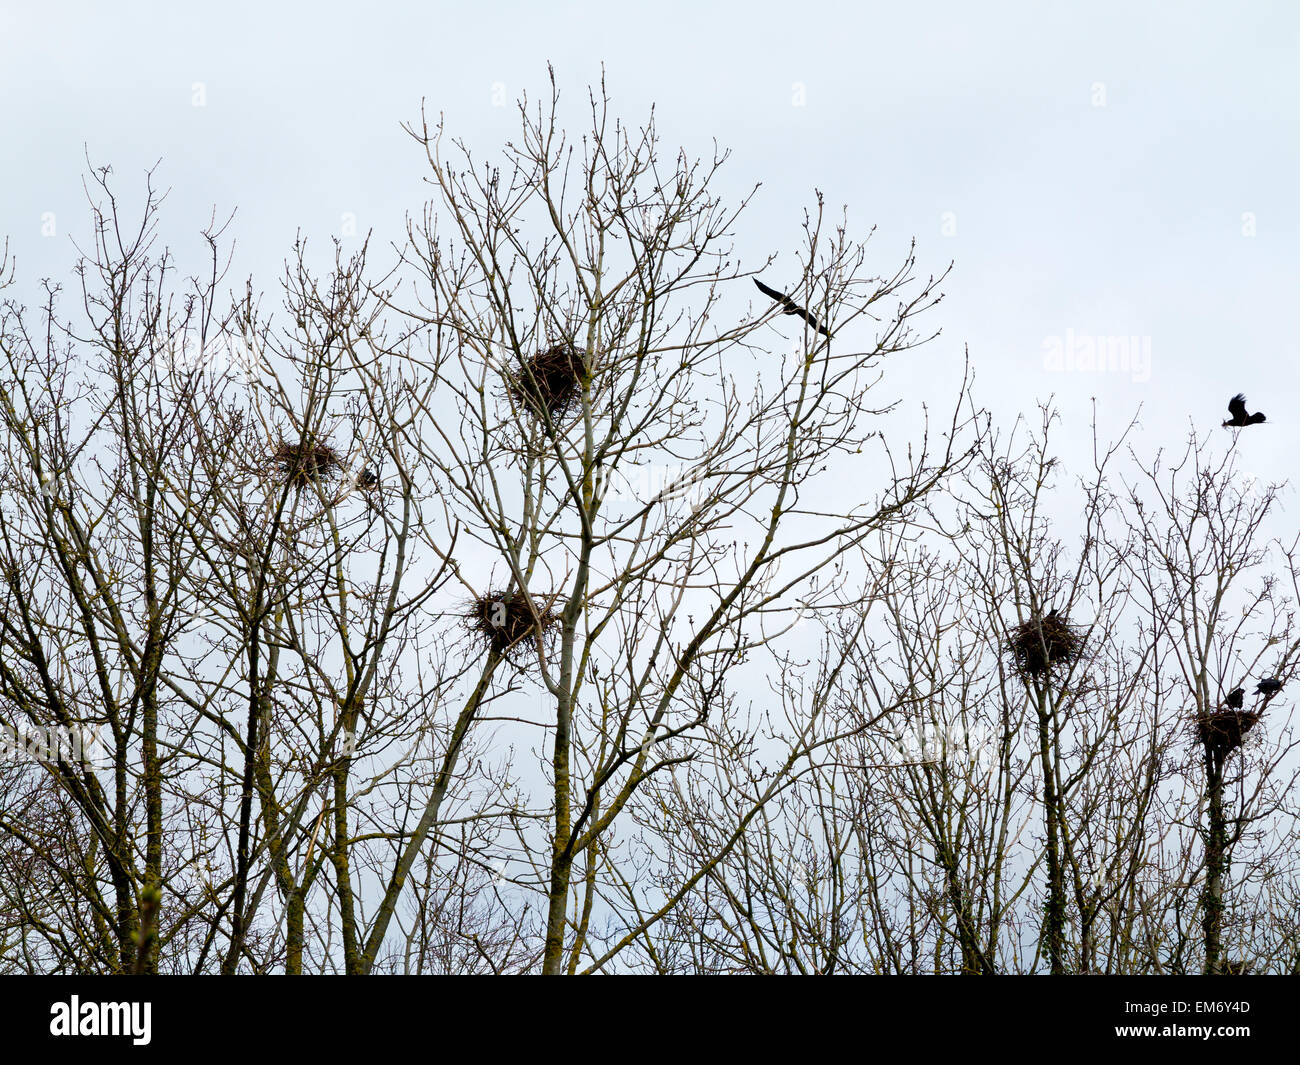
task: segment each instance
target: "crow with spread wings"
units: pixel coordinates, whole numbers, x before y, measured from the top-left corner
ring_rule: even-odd
[[[1230,400],[1228,405],[1231,419],[1222,423],[1224,427],[1245,427],[1252,424],[1262,423],[1266,420],[1263,412],[1257,412],[1253,414],[1247,414],[1245,403],[1245,394],[1238,394]]]
[[[762,293],[781,305],[783,315],[796,315],[800,317],[817,331],[830,338],[832,334],[829,330],[819,323],[816,317],[795,302],[786,295],[765,285],[755,278],[754,282]]]

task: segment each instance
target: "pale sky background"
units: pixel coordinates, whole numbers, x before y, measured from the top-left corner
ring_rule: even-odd
[[[143,169],[161,158],[158,183],[170,189],[163,234],[181,252],[212,211],[237,209],[235,285],[249,274],[270,291],[298,229],[322,250],[348,211],[381,249],[402,236],[402,217],[427,199],[422,156],[398,124],[418,117],[421,98],[484,157],[517,131],[514,97],[545,93],[547,60],[554,63],[575,128],[603,60],[615,113],[636,124],[654,101],[664,144],[706,150],[712,137],[735,152],[718,189],[731,200],[763,181],[738,247],[747,263],[773,250],[789,263],[815,186],[835,211],[846,203],[858,233],[879,225],[872,268],[893,268],[914,234],[922,272],[956,264],[932,323],[944,329],[935,345],[891,366],[890,388],[903,397],[951,395],[963,345],[969,343],[980,399],[1004,423],[1055,393],[1068,465],[1081,473],[1092,395],[1103,403],[1102,435],[1109,436],[1143,406],[1139,450],[1181,446],[1191,423],[1217,433],[1229,395],[1242,390],[1270,422],[1244,435],[1244,466],[1264,480],[1285,477],[1297,447],[1294,294],[1300,284],[1300,6],[1268,3],[886,4],[524,4],[16,3],[0,2],[0,233],[9,235],[23,295],[31,300],[43,275],[70,282],[71,238],[90,231],[81,184],[86,158],[113,165],[124,202],[138,204]],[[1150,376],[1047,371],[1044,346],[1069,334],[1150,338]],[[45,213],[54,212],[57,237],[40,236]],[[207,106],[193,107],[194,85],[202,82]],[[508,107],[493,106],[495,87],[503,85]]]

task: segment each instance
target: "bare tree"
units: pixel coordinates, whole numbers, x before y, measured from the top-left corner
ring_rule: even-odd
[[[1184,869],[1185,883],[1200,882],[1199,908],[1204,973],[1215,974],[1253,965],[1276,949],[1273,934],[1244,919],[1231,920],[1226,895],[1237,845],[1254,843],[1240,873],[1242,909],[1255,909],[1263,899],[1250,899],[1246,892],[1267,893],[1283,867],[1295,874],[1288,856],[1295,812],[1289,794],[1296,778],[1285,762],[1294,745],[1280,730],[1287,722],[1269,706],[1275,693],[1248,693],[1254,678],[1289,678],[1300,643],[1294,628],[1297,582],[1295,546],[1267,540],[1263,531],[1277,504],[1278,485],[1261,485],[1240,473],[1235,447],[1218,458],[1193,436],[1182,455],[1167,465],[1158,458],[1131,492],[1129,512],[1136,534],[1130,568],[1167,631],[1177,674],[1168,692],[1182,701],[1183,746],[1199,752],[1198,765],[1182,765],[1187,778],[1201,777],[1191,799],[1195,807],[1181,816],[1197,824],[1201,851]],[[1235,926],[1237,957],[1225,956],[1225,933]],[[1278,815],[1292,826],[1277,836]],[[1273,739],[1255,743],[1266,730]],[[1180,953],[1178,967],[1188,964]]]
[[[928,503],[926,518],[889,529],[872,545],[866,570],[875,578],[848,606],[826,612],[825,645],[806,689],[789,663],[771,671],[785,704],[803,707],[789,719],[816,720],[827,741],[683,900],[644,955],[650,968],[760,972],[1185,972],[1197,950],[1188,929],[1205,920],[1198,827],[1208,808],[1187,753],[1200,745],[1182,674],[1178,613],[1189,609],[1186,573],[1218,574],[1218,563],[1191,564],[1186,549],[1258,535],[1265,512],[1232,497],[1211,538],[1190,519],[1199,509],[1180,496],[1166,509],[1152,509],[1153,495],[1128,487],[1119,446],[1100,448],[1090,477],[1067,495],[1049,448],[1050,413],[1029,442],[987,436],[981,461]],[[1285,741],[1247,745],[1257,774],[1240,793],[1243,832],[1233,958],[1223,972],[1289,970],[1295,948],[1285,920],[1295,826]],[[739,824],[763,761],[754,747],[737,744],[718,755],[714,779],[695,760],[641,820],[661,877],[713,849]],[[1225,585],[1205,600],[1220,603],[1253,632],[1259,603],[1220,596]],[[1252,558],[1252,566],[1290,568],[1289,553],[1275,547]],[[1288,616],[1278,588],[1268,606],[1276,624]],[[1230,565],[1223,553],[1224,570],[1242,578],[1245,556]],[[1079,524],[1070,539],[1054,531]]]
[[[433,200],[412,218],[391,262],[376,268],[370,240],[321,250],[299,238],[273,298],[248,279],[226,292],[230,245],[215,215],[203,233],[204,269],[183,277],[159,235],[161,198],[149,174],[138,220],[118,202],[106,168],[88,181],[92,223],[72,302],[51,282],[34,312],[16,298],[7,252],[0,261],[0,738],[15,754],[0,761],[0,964],[7,972],[221,972],[1236,973],[1300,968],[1289,689],[1296,657],[1297,543],[1268,540],[1280,490],[1243,481],[1235,456],[1193,437],[1177,461],[1098,441],[1082,479],[1068,483],[1053,446],[1055,415],[997,430],[972,399],[966,364],[919,327],[948,273],[918,274],[914,253],[878,272],[874,247],[816,200],[756,261],[741,263],[753,190],[728,200],[725,152],[698,160],[615,118],[603,87],[591,94],[580,137],[566,135],[554,82],[542,105],[520,104],[520,136],[486,166],[424,116],[407,130],[423,155]],[[900,356],[947,360],[952,410],[940,419],[892,391],[890,365]]]
[[[546,851],[525,844],[546,908],[545,973],[604,966],[662,914],[644,914],[603,950],[594,949],[591,922],[603,902],[617,824],[644,783],[696,757],[723,735],[730,677],[766,642],[758,621],[794,604],[792,592],[884,526],[901,519],[965,457],[960,420],[953,416],[933,458],[927,438],[913,441],[901,466],[875,430],[871,394],[886,356],[918,345],[912,319],[939,300],[936,277],[917,282],[912,258],[882,278],[865,275],[866,247],[850,240],[843,225],[827,233],[821,206],[805,220],[796,291],[838,338],[832,341],[805,321],[788,356],[769,350],[771,306],[745,317],[727,286],[751,276],[732,263],[729,241],[747,201],[729,210],[711,191],[724,157],[698,162],[662,153],[653,123],[633,132],[612,119],[603,95],[591,100],[591,125],[579,148],[560,133],[554,97],[535,113],[522,106],[523,134],[504,167],[449,163],[441,128],[415,127],[442,202],[413,232],[408,260],[422,272],[422,302],[403,308],[439,339],[429,368],[438,386],[427,402],[436,435],[413,442],[441,480],[463,530],[481,551],[475,574],[459,569],[473,603],[509,595],[521,639],[503,657],[545,690],[538,727],[548,734]],[[817,475],[873,450],[888,476],[854,500],[828,500]],[[500,644],[488,643],[484,656],[490,667]]]

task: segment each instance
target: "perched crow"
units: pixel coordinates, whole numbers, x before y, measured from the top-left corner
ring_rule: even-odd
[[[1243,427],[1253,424],[1265,422],[1265,415],[1261,412],[1247,415],[1244,394],[1238,394],[1230,400],[1228,407],[1232,418],[1222,423],[1224,427]]]
[[[1266,678],[1259,682],[1256,689],[1256,693],[1264,695],[1266,699],[1271,698],[1281,690],[1283,686],[1281,682],[1274,678]]]
[[[1227,706],[1232,709],[1242,709],[1245,691],[1243,687],[1237,687],[1227,694],[1226,701]]]
[[[781,304],[783,315],[796,315],[800,317],[816,330],[829,338],[832,335],[829,330],[820,324],[817,319],[804,308],[799,306],[785,294],[766,286],[755,278],[754,282],[761,292],[773,300]]]
[[[375,487],[379,482],[378,476],[370,467],[365,467],[357,477],[357,485],[364,489]]]

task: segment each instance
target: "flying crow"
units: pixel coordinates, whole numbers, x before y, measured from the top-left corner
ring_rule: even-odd
[[[1272,698],[1281,690],[1283,686],[1281,682],[1274,678],[1266,678],[1259,682],[1256,689],[1256,693],[1264,695],[1266,699]]]
[[[830,338],[831,332],[820,324],[814,315],[810,314],[805,308],[801,307],[786,295],[765,285],[755,278],[754,282],[761,292],[782,306],[782,313],[786,315],[796,315],[800,317],[817,331]]]
[[[1224,427],[1243,427],[1253,424],[1265,422],[1265,415],[1261,412],[1247,415],[1244,394],[1238,394],[1230,400],[1228,407],[1232,418],[1222,423]]]
[[[1242,709],[1245,691],[1243,687],[1237,687],[1228,693],[1226,700],[1226,704],[1229,708],[1238,710]]]

